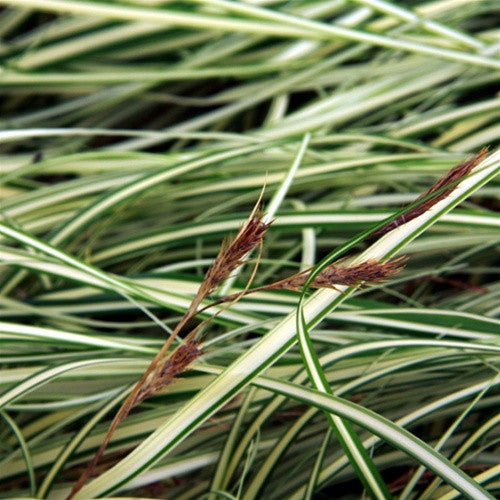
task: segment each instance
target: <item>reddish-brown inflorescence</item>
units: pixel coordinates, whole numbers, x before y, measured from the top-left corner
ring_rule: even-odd
[[[364,282],[379,282],[397,273],[401,270],[406,259],[405,257],[401,257],[381,264],[377,259],[371,259],[357,264],[349,265],[334,263],[328,266],[319,273],[309,284],[309,288],[334,288],[339,285],[352,286],[356,286]],[[278,283],[276,288],[295,290],[299,290],[303,287],[309,276],[310,270],[307,272],[300,273]]]
[[[357,286],[363,283],[374,283],[383,281],[384,279],[394,275],[401,271],[407,258],[403,256],[398,258],[382,263],[375,259],[371,259],[357,264],[349,265],[341,263],[338,261],[328,266],[324,269],[313,279],[309,285],[310,288],[327,288],[336,289],[336,286],[344,285],[347,286]],[[300,291],[305,284],[311,273],[313,268],[310,268],[282,280],[258,287],[247,290],[223,297],[204,307],[201,311],[222,303],[230,302],[242,297],[256,292],[274,290],[283,290]]]
[[[457,165],[440,178],[437,182],[415,200],[412,204],[417,204],[413,207],[370,235],[368,239],[379,237],[412,220],[426,212],[437,203],[447,197],[457,186],[459,181],[470,173],[473,168],[480,163],[483,158],[487,155],[488,149],[483,149],[473,157],[466,161]],[[417,203],[421,200],[423,200],[420,204]],[[433,192],[437,194],[432,196]]]
[[[171,355],[157,366],[149,381],[142,387],[134,401],[135,406],[145,399],[158,393],[161,389],[174,382],[176,376],[184,372],[192,362],[203,354],[199,346],[198,340],[192,339],[176,348]]]
[[[233,240],[228,243],[223,243],[222,247],[212,265],[207,272],[204,280],[200,288],[205,296],[210,294],[217,286],[228,278],[232,272],[240,266],[243,262],[243,258],[252,250],[261,243],[266,232],[271,223],[263,223],[262,214],[255,214],[249,218],[241,228]]]

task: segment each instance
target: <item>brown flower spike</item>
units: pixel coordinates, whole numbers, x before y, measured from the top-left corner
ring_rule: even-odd
[[[151,377],[150,383],[145,384],[140,390],[134,401],[135,406],[144,400],[156,394],[165,387],[173,383],[177,375],[183,373],[192,362],[202,355],[202,351],[199,348],[199,344],[196,340],[192,339],[176,348],[172,354],[157,367],[154,377]]]
[[[340,260],[328,266],[319,273],[309,284],[309,288],[327,288],[336,289],[336,286],[358,286],[364,283],[372,283],[381,282],[385,279],[398,273],[402,270],[407,258],[403,256],[380,264],[377,259],[372,259],[356,264],[350,265],[342,264]],[[273,283],[250,289],[223,297],[199,310],[200,312],[219,304],[236,300],[242,297],[256,292],[274,290],[284,290],[299,291],[303,288],[313,269],[312,267],[279,281]]]
[[[233,271],[243,264],[243,260],[246,255],[258,245],[262,242],[264,235],[271,223],[264,223],[262,219],[262,214],[253,214],[241,228],[235,238],[228,243],[223,243],[222,247],[213,264],[206,274],[200,289],[204,297],[212,293],[217,286],[228,278]]]
[[[381,228],[372,233],[367,239],[371,240],[374,238],[379,237],[412,220],[426,212],[434,205],[448,196],[457,186],[459,181],[470,173],[473,168],[478,165],[489,151],[485,148],[468,160],[455,166],[426,191],[415,200],[413,204],[418,203],[421,199],[423,201],[399,216]],[[435,196],[430,196],[435,192]]]
[[[343,265],[335,263],[328,266],[324,269],[313,279],[309,285],[310,288],[335,288],[340,285],[351,286],[358,286],[364,282],[373,283],[382,281],[386,278],[394,275],[400,272],[407,257],[400,257],[382,264],[377,259],[371,259],[358,264],[348,265]],[[304,285],[310,273],[293,276],[280,287],[299,291]]]

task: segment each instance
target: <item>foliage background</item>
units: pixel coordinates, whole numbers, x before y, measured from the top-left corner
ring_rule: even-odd
[[[266,216],[276,219],[267,236],[255,285],[260,285],[312,265],[346,243],[361,253],[367,246],[354,239],[416,197],[452,166],[487,145],[493,153],[500,137],[498,83],[500,64],[497,2],[450,0],[404,2],[323,0],[163,1],[0,0],[1,73],[0,158],[1,171],[0,322],[0,496],[63,498],[97,448],[126,389],[138,379],[188,305],[223,238],[237,231],[265,185]],[[162,395],[147,401],[121,424],[103,462],[105,488],[91,481],[83,497],[112,494],[158,498],[201,498],[205,495],[244,498],[360,497],[363,488],[320,409],[327,409],[350,420],[374,461],[367,461],[368,490],[377,468],[394,496],[451,499],[466,482],[442,457],[448,458],[492,494],[498,493],[498,294],[498,185],[493,180],[460,204],[459,190],[444,203],[435,226],[427,219],[414,224],[411,235],[390,234],[378,255],[402,250],[410,258],[406,270],[390,282],[341,295],[316,293],[306,304],[306,313],[316,307],[318,324],[308,332],[322,365],[310,364],[293,342],[299,294],[288,292],[269,292],[247,297],[216,318],[204,332],[204,357]],[[417,441],[407,442],[403,427],[438,451],[436,462],[443,480],[417,466],[433,467]],[[305,367],[323,372],[338,398],[325,396],[308,381]],[[470,193],[492,178],[500,162],[495,152],[483,176],[472,185]],[[223,291],[243,289],[253,269],[248,264]],[[381,440],[382,417],[397,423]],[[228,385],[207,386],[222,371]],[[128,462],[122,459],[142,442]]]

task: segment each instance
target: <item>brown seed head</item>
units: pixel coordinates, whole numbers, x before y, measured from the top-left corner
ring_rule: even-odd
[[[381,264],[375,259],[371,259],[361,263],[352,265],[344,265],[336,263],[332,264],[321,271],[313,280],[309,285],[312,288],[334,288],[339,285],[352,286],[356,286],[364,282],[380,282],[387,278],[396,274],[402,270],[407,257],[400,257],[398,258]],[[279,288],[299,291],[304,285],[310,273],[311,272],[304,272],[293,276],[286,280],[279,282]]]
[[[227,279],[233,271],[243,263],[243,258],[254,248],[261,243],[266,232],[271,223],[264,223],[262,219],[262,214],[255,214],[250,217],[241,227],[235,238],[230,241],[223,244],[214,262],[207,273],[200,289],[203,289],[204,296],[209,295],[219,284]]]
[[[482,149],[479,153],[470,159],[454,167],[444,175],[433,185],[425,192],[416,199],[413,203],[423,200],[422,203],[418,204],[408,211],[402,214],[387,224],[370,235],[368,239],[381,236],[427,212],[433,206],[440,201],[448,196],[457,186],[459,181],[470,173],[473,168],[487,155],[488,149]],[[434,196],[430,196],[434,193],[438,193]]]
[[[133,405],[135,405],[147,398],[152,396],[164,387],[174,382],[176,376],[185,371],[190,364],[196,359],[204,353],[199,347],[199,343],[195,340],[190,340],[175,349],[173,353],[158,366],[147,383],[141,389]]]

